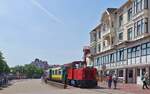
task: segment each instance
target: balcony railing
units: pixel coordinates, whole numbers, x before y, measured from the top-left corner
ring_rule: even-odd
[[[104,36],[110,33],[110,29],[106,29],[108,30],[102,32],[102,36]]]
[[[109,50],[113,47],[110,45],[106,46],[104,46],[102,50],[103,51]]]

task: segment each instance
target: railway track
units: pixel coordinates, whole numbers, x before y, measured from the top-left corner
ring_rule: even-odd
[[[64,84],[62,83],[52,81],[48,81],[47,84],[52,85],[56,87],[64,89]],[[67,85],[67,88],[66,89],[72,86]]]

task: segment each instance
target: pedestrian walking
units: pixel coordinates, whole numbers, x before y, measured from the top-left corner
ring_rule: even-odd
[[[146,86],[147,89],[149,89],[147,84],[148,80],[149,76],[148,78],[148,73],[146,72],[145,74],[144,72],[141,78],[141,79],[143,83],[142,89],[143,88],[144,90]]]
[[[44,72],[42,76],[41,75],[41,80],[42,82],[47,83],[46,76],[46,74]]]
[[[109,74],[108,79],[108,87],[110,90],[112,83],[112,76],[113,75]]]
[[[64,89],[68,88],[67,87],[67,83],[68,85],[67,81],[68,83],[67,76],[67,72],[65,70],[64,75]]]
[[[113,80],[114,88],[115,90],[117,86],[117,82],[118,78],[116,73],[115,73],[112,78]]]

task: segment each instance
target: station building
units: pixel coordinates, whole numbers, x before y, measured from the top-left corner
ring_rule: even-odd
[[[142,84],[141,79],[142,73],[147,72],[148,72],[150,77],[150,1],[148,0],[129,0],[119,8],[107,8],[103,13],[101,19],[99,23],[90,33],[90,49],[91,53],[90,58],[90,64],[98,69],[100,75],[104,75],[103,71],[104,72],[110,72],[114,73],[115,72],[117,73],[119,77],[123,79],[125,83],[131,83]],[[104,69],[105,66],[105,71]]]

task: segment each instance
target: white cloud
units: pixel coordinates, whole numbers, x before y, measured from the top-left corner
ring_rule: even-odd
[[[63,22],[55,15],[44,7],[37,1],[35,0],[31,0],[32,4],[33,4],[40,9],[53,20],[59,23],[63,24]]]

